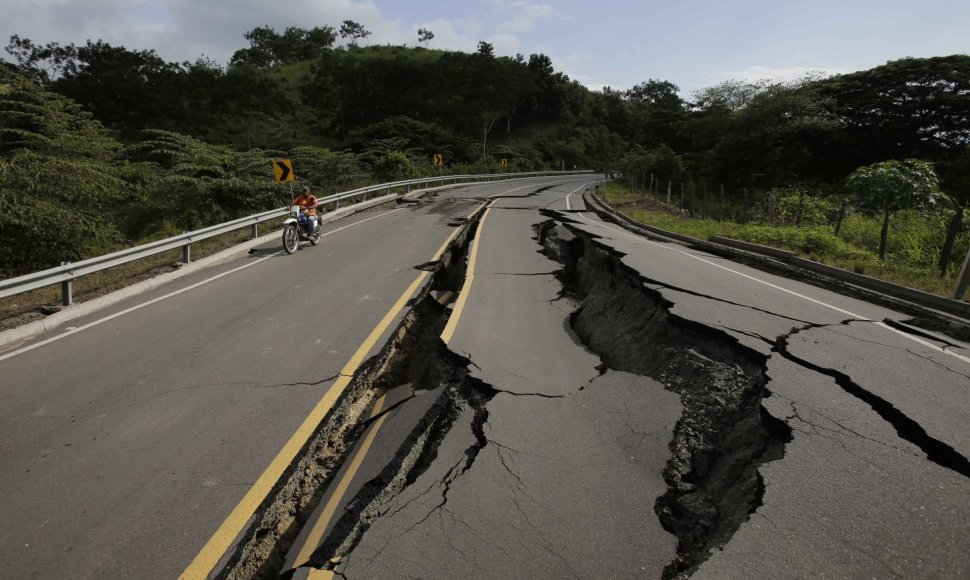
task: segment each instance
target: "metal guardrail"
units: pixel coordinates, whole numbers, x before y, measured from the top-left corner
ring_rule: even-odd
[[[60,283],[62,287],[62,303],[66,306],[73,303],[71,281],[79,277],[179,248],[183,248],[183,263],[190,260],[189,248],[191,244],[249,226],[252,228],[252,237],[256,237],[258,223],[286,215],[288,206],[242,218],[112,253],[72,263],[65,263],[60,266],[14,278],[0,280],[0,299]],[[414,185],[429,188],[434,184],[443,185],[547,176],[587,174],[591,171],[569,171],[565,172],[541,172],[445,176],[424,178],[375,185],[318,198],[318,204],[323,205],[333,203],[339,208],[341,201],[361,197],[365,200],[369,194],[404,187],[409,193]]]

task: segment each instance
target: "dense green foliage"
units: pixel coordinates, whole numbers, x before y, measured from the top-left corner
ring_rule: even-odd
[[[37,267],[278,204],[286,192],[269,181],[269,160],[282,155],[294,159],[298,178],[328,190],[363,179],[387,180],[434,173],[430,156],[443,153],[447,171],[501,171],[504,158],[510,171],[579,167],[622,172],[634,188],[677,199],[689,214],[748,220],[766,214],[773,225],[785,211],[807,224],[822,213],[840,236],[854,212],[870,206],[851,196],[844,179],[861,166],[912,158],[934,163],[946,198],[933,210],[953,232],[952,240],[963,234],[962,209],[970,200],[970,55],[902,59],[859,73],[791,82],[724,82],[684,98],[672,82],[650,79],[627,90],[590,91],[556,71],[545,54],[498,56],[486,41],[473,54],[395,46],[360,46],[370,31],[349,20],[340,27],[253,29],[243,36],[250,45],[237,51],[225,67],[202,57],[195,62],[167,63],[153,51],[136,51],[93,40],[83,45],[37,44],[14,35],[6,49],[17,65],[4,67],[0,136],[0,187],[6,216],[2,224],[4,269]],[[11,240],[12,232],[39,227],[51,201],[31,193],[41,188],[57,192],[86,229],[42,252],[10,249],[31,245]],[[963,257],[955,251],[940,253],[943,272]],[[434,34],[424,29],[418,40],[426,43]],[[31,170],[46,177],[31,180]]]

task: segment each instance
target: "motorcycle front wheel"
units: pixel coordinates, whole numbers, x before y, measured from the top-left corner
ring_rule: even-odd
[[[297,250],[299,243],[299,235],[295,224],[291,224],[284,227],[282,238],[284,250],[289,254],[293,253]]]

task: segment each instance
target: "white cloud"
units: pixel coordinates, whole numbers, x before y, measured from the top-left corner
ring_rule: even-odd
[[[513,55],[517,53],[520,43],[518,37],[507,33],[500,33],[494,34],[488,37],[487,42],[493,45],[494,51],[496,55]]]
[[[500,4],[503,14],[507,14],[511,13],[512,17],[501,25],[498,29],[521,34],[532,31],[535,27],[537,22],[550,16],[553,14],[553,7],[543,4],[533,4],[525,2],[505,2]]]
[[[353,20],[364,25],[372,34],[364,42],[383,44],[416,43],[409,30],[398,21],[386,18],[373,0],[289,0],[285,2],[267,2],[259,0],[168,0],[161,2],[118,0],[33,0],[27,10],[21,0],[0,0],[0,11],[6,16],[0,27],[0,39],[5,40],[14,33],[40,44],[51,42],[83,44],[87,40],[101,40],[132,49],[155,48],[164,59],[173,61],[192,60],[204,53],[217,61],[226,62],[234,51],[248,45],[242,34],[258,26],[269,26],[280,31],[291,25],[306,28],[331,26],[338,30],[342,20]]]
[[[417,44],[417,30],[423,28],[431,31],[434,35],[428,46],[435,49],[459,50],[467,52],[474,51],[478,42],[471,37],[463,34],[458,30],[468,30],[463,26],[457,26],[447,19],[436,19],[431,21],[412,25],[410,39],[407,43],[413,45]]]
[[[5,41],[14,33],[40,44],[51,42],[83,44],[87,40],[100,40],[134,50],[155,49],[162,58],[171,61],[192,61],[203,54],[225,64],[236,50],[248,46],[244,33],[257,27],[268,26],[280,32],[291,25],[309,29],[318,26],[331,26],[339,30],[342,20],[353,20],[364,25],[371,33],[361,44],[418,45],[417,28],[427,28],[436,35],[429,45],[433,48],[473,52],[481,39],[490,42],[498,55],[514,55],[522,48],[524,35],[534,31],[541,22],[555,17],[552,5],[523,0],[496,0],[465,11],[462,17],[425,20],[418,24],[397,12],[400,19],[390,17],[377,4],[383,0],[289,0],[285,2],[267,2],[258,0],[33,0],[28,8],[19,0],[0,0],[0,12],[6,16],[0,24],[0,40]]]

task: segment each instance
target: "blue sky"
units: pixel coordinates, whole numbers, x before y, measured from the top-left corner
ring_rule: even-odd
[[[134,49],[154,48],[168,61],[194,60],[202,54],[224,64],[235,50],[246,46],[244,32],[265,24],[280,30],[286,27],[338,26],[343,19],[356,20],[373,32],[368,43],[417,45],[417,28],[429,28],[435,35],[431,48],[472,51],[481,39],[492,43],[499,55],[542,53],[549,55],[557,69],[595,90],[607,86],[623,90],[651,78],[672,81],[685,94],[728,79],[792,79],[813,71],[840,73],[866,69],[897,58],[970,53],[970,0],[818,0],[811,2],[752,0],[733,1],[695,0],[439,0],[431,3],[412,0],[289,0],[282,2],[251,0],[0,0],[0,41],[15,33],[38,42],[82,43],[87,39],[100,39]]]

